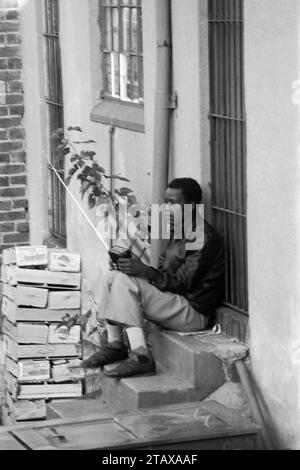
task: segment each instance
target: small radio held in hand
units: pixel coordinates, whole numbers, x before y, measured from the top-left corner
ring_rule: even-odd
[[[123,247],[117,246],[115,246],[108,251],[110,252],[108,252],[111,259],[114,263],[117,263],[119,259],[124,258],[131,258],[131,252],[130,250]]]

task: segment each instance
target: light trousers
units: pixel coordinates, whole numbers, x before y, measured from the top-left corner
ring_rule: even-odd
[[[173,331],[184,332],[192,332],[205,328],[208,319],[192,308],[186,299],[182,296],[174,293],[161,291],[144,279],[132,276],[125,275],[119,271],[111,271],[106,277],[106,284],[107,288],[106,297],[105,319],[131,327],[143,327],[144,319],[148,320],[159,325],[165,329]]]

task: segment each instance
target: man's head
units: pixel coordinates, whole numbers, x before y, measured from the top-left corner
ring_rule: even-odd
[[[197,181],[191,178],[174,178],[168,185],[165,194],[165,202],[169,204],[181,204],[179,205],[188,204],[201,204],[202,196],[202,190],[200,186]]]
[[[182,217],[184,214],[184,205],[188,204],[192,205],[193,209],[193,219],[195,215],[196,204],[201,204],[202,196],[202,190],[199,184],[194,179],[190,178],[176,178],[171,181],[166,189],[165,194],[165,203],[171,206],[171,217],[170,221],[171,229],[172,231],[174,228],[174,214],[176,210],[180,206],[182,213]]]

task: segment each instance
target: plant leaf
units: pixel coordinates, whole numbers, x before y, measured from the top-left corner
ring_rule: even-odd
[[[133,190],[129,188],[125,187],[121,187],[123,188],[119,188],[119,194],[122,195],[127,195],[133,192]]]
[[[81,197],[83,200],[84,195],[92,185],[92,183],[90,182],[84,181],[80,189]]]
[[[127,179],[127,178],[119,176],[120,175],[104,175],[105,178],[110,179],[115,179],[123,181],[129,182],[131,181]]]
[[[90,140],[84,141],[73,141],[74,144],[83,144],[96,143],[96,141],[91,139]]]
[[[92,335],[94,333],[98,331],[98,327],[96,326],[95,326],[89,331],[88,336],[88,337]]]
[[[96,179],[99,183],[102,181],[102,173],[98,172],[95,172],[95,175],[94,175]]]
[[[126,178],[121,176],[117,176],[117,179],[122,180],[120,181],[130,182],[130,180]]]
[[[68,175],[66,179],[66,184],[67,186],[70,182],[73,175],[78,171],[79,167],[76,163],[70,170],[69,169]]]
[[[59,128],[55,130],[52,134],[50,138],[53,139],[59,138],[59,139],[64,137],[64,132],[63,128]]]
[[[69,330],[73,326],[77,323],[79,317],[77,313],[74,317],[66,313],[63,317],[61,322],[56,326],[55,331],[64,326],[65,327]]]
[[[69,153],[70,153],[70,148],[65,146],[64,144],[59,144],[56,148],[56,149],[55,153],[58,158],[62,158],[63,157]]]
[[[128,202],[129,206],[130,206],[137,203],[137,200],[135,195],[131,194],[128,196],[128,200],[127,198]]]
[[[102,190],[102,186],[100,189],[98,186],[94,186],[93,191],[93,193],[95,197],[99,197],[103,194]]]
[[[66,129],[69,131],[76,131],[83,132],[81,128],[78,126],[70,126]]]
[[[84,313],[83,317],[84,317],[88,320],[92,314],[92,310],[90,309],[85,313]]]
[[[83,150],[80,152],[80,156],[83,158],[86,158],[93,159],[93,158],[96,154],[97,153],[93,151],[89,151]]]
[[[96,202],[96,198],[94,194],[92,192],[90,195],[89,193],[88,200],[88,204],[90,209],[93,209],[95,206]]]

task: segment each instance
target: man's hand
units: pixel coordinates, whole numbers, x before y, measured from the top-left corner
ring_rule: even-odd
[[[147,266],[135,255],[133,254],[132,253],[131,258],[120,258],[118,261],[118,267],[121,272],[130,276],[143,277],[141,278],[146,277],[146,270]]]
[[[114,270],[118,270],[118,266],[116,262],[115,264],[112,260],[109,260],[109,268],[111,271]]]

